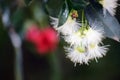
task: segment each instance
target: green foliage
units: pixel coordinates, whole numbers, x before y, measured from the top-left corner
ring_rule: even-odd
[[[83,9],[89,4],[89,1],[81,0],[67,0],[68,3],[70,7],[76,9],[76,10]]]

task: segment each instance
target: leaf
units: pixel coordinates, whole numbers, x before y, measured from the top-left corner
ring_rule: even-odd
[[[12,23],[13,25],[14,23],[14,27],[17,32],[21,31],[21,29],[23,28],[22,25],[23,21],[24,23],[24,19],[29,15],[25,16],[24,11],[26,10],[22,9],[18,9],[11,15],[10,19]],[[29,14],[30,14],[30,13],[29,12]]]
[[[66,3],[64,3],[59,15],[59,21],[58,26],[63,25],[66,21],[69,15],[70,11],[67,1],[64,2]]]
[[[42,4],[41,2],[43,8],[46,13],[47,14],[54,17],[58,17],[60,11],[62,6],[63,6],[64,1],[62,0],[42,0]],[[55,4],[54,5],[54,3],[55,3]]]
[[[26,5],[27,6],[28,6],[34,1],[32,0],[24,0],[24,1]]]
[[[85,8],[87,6],[88,2],[84,0],[68,0],[70,4],[70,6],[77,10]]]
[[[101,5],[100,5],[96,3],[96,4],[91,5],[87,6],[85,10],[86,18],[87,18],[90,25],[91,25],[95,22],[96,22],[97,20],[98,24],[95,24],[99,26],[95,26],[98,28],[103,28],[105,33],[105,36],[113,39],[117,41],[119,41],[120,39],[120,25],[116,18],[115,17],[110,15],[108,11],[106,11],[106,15],[103,14],[103,11]],[[100,25],[98,25],[99,23]]]

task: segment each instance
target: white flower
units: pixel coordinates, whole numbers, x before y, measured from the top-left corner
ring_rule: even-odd
[[[67,43],[71,44],[71,45],[75,44],[73,45],[81,45],[82,44],[86,46],[87,45],[90,43],[102,43],[103,38],[105,38],[103,34],[104,34],[104,32],[102,28],[100,29],[101,28],[97,29],[95,24],[92,24],[92,27],[89,27],[87,30],[86,28],[82,30],[82,27],[77,30],[77,31],[70,34],[71,35],[63,36],[63,37]]]
[[[83,64],[83,63],[88,64],[88,59],[86,58],[86,54],[87,54],[84,46],[74,46],[72,47],[65,47],[65,49],[67,53],[67,58],[68,58],[73,62],[75,63],[76,66],[76,63]]]
[[[58,32],[61,32],[63,36],[64,35],[69,35],[75,32],[79,29],[80,25],[79,22],[78,24],[74,18],[73,20],[71,16],[69,16],[67,20],[62,26],[58,27],[57,31],[58,29]]]
[[[87,40],[88,45],[90,43],[101,43],[103,39],[104,37],[105,39],[104,35],[104,31],[103,30],[99,28],[98,30],[95,26],[96,25],[92,25],[89,29],[85,31],[86,37],[85,37]]]
[[[80,33],[82,32],[78,31],[71,34],[72,35],[63,36],[64,40],[72,46],[73,45],[77,45],[77,46],[81,45],[85,45],[86,47],[87,43],[85,37],[84,39],[85,36]]]
[[[99,45],[95,43],[91,43],[90,45],[89,43],[87,50],[88,48],[88,52],[87,57],[89,59],[95,59],[97,62],[97,58],[100,58],[106,55],[106,53],[108,50],[107,46],[99,46]]]
[[[106,10],[108,10],[108,11],[113,17],[115,15],[116,9],[114,9],[118,6],[117,1],[119,0],[100,0],[100,4],[102,4],[104,8],[103,10],[104,14],[106,14]]]
[[[58,26],[59,19],[54,17],[50,16],[51,21],[52,20],[51,24],[52,24],[55,30],[56,28],[57,30]]]
[[[89,61],[93,59],[95,59],[97,62],[97,58],[100,58],[104,56],[104,54],[105,56],[108,50],[107,46],[101,46],[104,44],[101,44],[104,37],[103,33],[104,33],[102,29],[97,29],[96,27],[92,26],[92,27],[87,28],[89,29],[83,29],[83,30],[81,33],[82,28],[76,32],[73,33],[73,34],[66,36],[64,36],[65,41],[70,44],[71,48],[65,48],[67,53],[67,57],[71,59],[70,60],[76,64],[77,63],[84,64],[82,63],[88,64],[88,60]]]
[[[92,43],[90,44],[86,47],[84,45],[82,46],[77,46],[75,45],[71,47],[65,47],[65,49],[67,53],[67,58],[68,58],[73,62],[75,63],[76,66],[76,63],[83,64],[83,63],[88,64],[89,61],[95,59],[97,63],[97,58],[101,58],[101,57],[105,56],[108,50],[107,46],[101,46],[97,44]]]
[[[80,25],[77,21],[76,23],[76,19],[72,19],[72,18],[73,17],[69,16],[65,23],[61,26],[58,26],[58,22],[59,22],[58,18],[50,17],[52,21],[51,23],[53,26],[57,31],[62,33],[62,35],[68,35],[78,30],[78,29]]]

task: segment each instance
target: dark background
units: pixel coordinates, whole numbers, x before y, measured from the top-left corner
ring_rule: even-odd
[[[66,57],[64,53],[63,44],[64,46],[64,42],[62,39],[58,47],[57,51],[53,54],[56,58],[57,59],[57,63],[59,70],[58,69],[59,76],[61,80],[120,80],[120,43],[110,39],[107,39],[103,41],[105,42],[103,43],[108,44],[110,45],[109,50],[106,56],[100,59],[98,59],[98,63],[94,61],[91,61],[89,65],[77,65],[75,68],[74,63],[73,63],[68,59]],[[49,57],[52,55],[50,55],[42,56],[33,52],[29,49],[25,40],[24,40],[22,44],[23,54],[23,62],[24,80],[50,80],[53,72],[54,72],[54,68],[55,64],[52,63]],[[7,30],[3,27],[1,21],[0,22],[0,80],[14,80],[14,63],[15,55],[14,50],[9,37],[8,36]],[[21,12],[20,14],[18,11],[18,16],[22,17],[20,23],[15,23],[19,26],[17,27],[15,27],[17,32],[19,33],[21,29],[19,24],[23,23],[24,22],[26,18],[31,18],[32,12],[29,7],[23,8],[25,7],[23,7],[19,9],[14,9],[16,5],[14,5],[14,1],[0,0],[1,1],[0,4],[6,6],[7,6],[13,10],[13,12],[11,10],[11,16],[9,17],[12,17],[12,14],[17,10]],[[61,1],[53,0],[53,2],[50,2],[49,5],[54,9],[54,7],[61,4],[63,2]],[[120,23],[120,7],[118,7],[116,17]],[[52,15],[57,14],[59,10],[59,6],[58,9],[57,11],[56,9],[58,8],[55,8],[55,10],[56,12],[51,13]],[[33,4],[38,4],[37,1]],[[18,18],[14,19],[17,21]],[[41,1],[39,2],[38,0],[39,4]],[[3,10],[4,9],[0,9],[1,10]],[[13,6],[11,6],[12,4]]]

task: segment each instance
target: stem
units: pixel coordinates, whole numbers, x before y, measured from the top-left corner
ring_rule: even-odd
[[[81,30],[81,34],[83,34],[84,30],[84,25],[85,27],[84,22],[84,10],[82,10],[82,25]]]
[[[15,73],[14,71],[15,76],[15,80],[23,80],[23,70],[22,72],[23,68],[22,70],[23,64],[22,66],[23,63],[22,62],[23,58],[22,60],[22,55],[21,48],[15,48],[15,63],[14,61],[15,66],[14,64],[15,70],[14,69]]]
[[[84,11],[82,9],[82,28],[84,25]]]
[[[50,63],[52,72],[51,79],[52,80],[61,80],[61,72],[59,62],[57,57],[55,53],[51,53],[53,54],[50,54]]]
[[[22,62],[23,58],[22,60],[22,54],[21,43],[22,43],[21,39],[17,33],[15,32],[14,28],[11,28],[9,31],[9,35],[11,39],[11,41],[15,51],[15,56],[14,69],[15,80],[23,80],[23,60]]]

